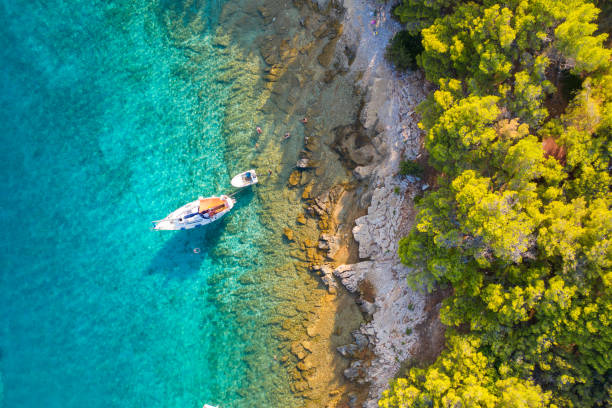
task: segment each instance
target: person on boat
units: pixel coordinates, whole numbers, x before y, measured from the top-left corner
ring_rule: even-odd
[[[301,123],[306,124],[308,121],[307,117],[302,118],[301,121],[300,119]]]
[[[259,135],[260,133],[261,135],[262,131],[261,127],[257,126],[256,129],[256,131]]]
[[[283,140],[289,139],[287,138],[290,138],[291,134],[288,132],[284,135]]]

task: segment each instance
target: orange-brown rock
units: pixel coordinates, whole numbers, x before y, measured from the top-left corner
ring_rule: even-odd
[[[299,184],[301,176],[301,174],[298,170],[294,170],[291,174],[289,178],[289,185],[291,186],[295,186]]]

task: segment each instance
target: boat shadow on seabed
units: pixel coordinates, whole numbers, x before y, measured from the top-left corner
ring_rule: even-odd
[[[172,232],[173,236],[165,242],[163,246],[157,253],[147,268],[147,274],[163,274],[169,279],[187,279],[197,274],[204,259],[213,256],[211,252],[214,250],[232,217],[236,216],[242,207],[248,206],[253,199],[254,193],[249,187],[235,192],[236,203],[230,213],[213,223],[194,229]],[[164,234],[160,234],[160,239],[164,239]]]
[[[197,228],[189,230],[175,232],[171,238],[165,242],[163,246],[157,253],[151,262],[147,270],[148,274],[163,274],[169,279],[187,279],[198,273],[202,261],[207,257],[211,256],[211,251],[216,246],[227,223],[227,219],[220,219],[219,221],[202,228]],[[163,235],[160,235],[160,239],[163,239]]]

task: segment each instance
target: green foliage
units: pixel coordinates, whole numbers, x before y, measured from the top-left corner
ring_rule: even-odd
[[[519,408],[531,408],[548,407],[551,397],[550,392],[542,392],[541,388],[530,381],[513,377],[505,378],[497,372],[487,357],[479,350],[480,342],[475,336],[459,336],[452,334],[448,338],[448,348],[433,365],[426,369],[412,368],[407,377],[395,380],[391,385],[391,389],[384,392],[379,404],[380,408],[394,408],[413,407],[417,408],[434,407],[455,407],[492,408],[496,407]]]
[[[603,48],[602,44],[607,39],[607,34],[603,34],[596,36],[591,36],[597,30],[597,25],[592,23],[598,15],[599,11],[593,4],[585,2],[572,9],[569,9],[564,22],[559,25],[555,30],[555,36],[557,39],[557,46],[560,52],[565,55],[568,60],[574,60],[574,72],[590,72],[608,65],[612,51],[607,49]]]
[[[400,167],[399,174],[402,176],[406,176],[410,175],[420,177],[424,171],[423,167],[414,161],[400,161]]]
[[[451,0],[431,0],[427,1],[419,0],[403,0],[401,4],[394,9],[395,16],[398,17],[401,22],[407,24],[407,28],[410,32],[415,34],[420,32],[421,29],[430,25],[435,19],[438,16],[458,2]]]
[[[428,79],[439,86],[419,107],[431,164],[440,172],[437,190],[426,193],[418,203],[414,230],[399,242],[399,258],[415,270],[409,281],[412,286],[432,288],[436,285],[452,287],[452,295],[444,301],[439,315],[443,323],[462,331],[448,330],[447,349],[430,368],[412,368],[407,377],[395,380],[378,404],[382,407],[545,407],[606,407],[612,400],[612,203],[610,165],[612,161],[612,84],[611,51],[603,46],[607,35],[598,33],[594,23],[599,11],[587,0],[525,0],[469,2],[406,0],[395,12],[406,21],[413,17],[422,30],[424,51],[418,59]],[[551,118],[544,104],[553,93],[569,90],[572,99],[562,115]],[[574,84],[557,90],[548,76],[553,72],[570,72]]]
[[[417,68],[416,57],[423,51],[422,40],[420,33],[413,35],[404,30],[395,34],[387,48],[386,53],[386,58],[398,69],[403,71],[409,69],[413,70]]]

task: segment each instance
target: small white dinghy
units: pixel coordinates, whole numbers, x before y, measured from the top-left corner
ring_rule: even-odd
[[[233,208],[235,200],[229,196],[225,195],[218,197],[200,198],[183,206],[171,213],[165,218],[161,220],[153,222],[155,230],[185,230],[209,224],[219,219]]]
[[[233,177],[231,181],[231,185],[237,188],[241,188],[258,183],[258,179],[255,170],[251,169],[251,170],[246,171],[237,175]]]

